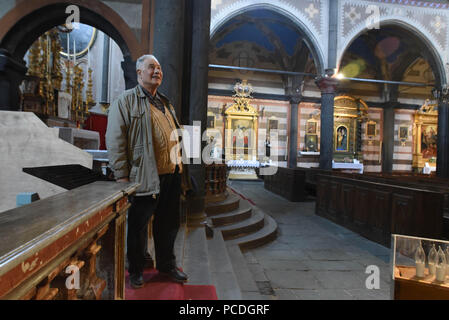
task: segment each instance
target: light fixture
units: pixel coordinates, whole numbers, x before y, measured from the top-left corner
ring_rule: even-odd
[[[449,86],[447,85],[445,85],[440,88],[433,88],[432,90],[432,94],[436,100],[441,101],[445,103],[449,101]]]

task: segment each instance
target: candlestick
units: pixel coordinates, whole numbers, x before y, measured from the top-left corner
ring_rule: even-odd
[[[50,41],[48,33],[47,35],[47,72],[49,75],[50,71]]]

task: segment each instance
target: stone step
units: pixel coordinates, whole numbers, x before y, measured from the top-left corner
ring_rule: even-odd
[[[226,200],[218,202],[211,203],[207,203],[205,209],[206,214],[209,216],[220,214],[235,210],[239,207],[240,197],[233,193],[230,193]]]
[[[268,215],[264,213],[264,226],[258,231],[232,240],[228,240],[229,245],[238,245],[242,251],[255,248],[270,242],[276,238],[277,234],[277,224],[275,220]]]
[[[248,234],[257,232],[264,227],[264,220],[265,216],[264,213],[259,210],[253,210],[250,218],[240,222],[216,228],[216,230],[220,230],[225,240],[229,240],[237,238],[242,237]]]
[[[252,209],[251,205],[246,201],[240,201],[239,208],[232,211],[211,216],[209,219],[214,227],[217,227],[231,224],[239,222],[250,218]]]
[[[214,203],[223,201],[229,196],[229,192],[227,189],[225,192],[221,194],[211,195],[206,196],[205,201],[206,204],[210,203]]]
[[[209,264],[212,284],[215,286],[217,294],[218,300],[238,300],[242,299],[242,295],[232,264],[230,257],[229,257],[225,242],[220,232],[214,232],[213,238],[208,238],[207,242],[209,258]]]
[[[247,300],[264,300],[264,297],[260,294],[258,286],[256,282],[253,277],[253,275],[248,266],[246,260],[241,251],[238,245],[234,244],[230,244],[230,242],[226,240],[226,246],[227,250],[238,285],[241,291],[241,295],[242,299]]]
[[[206,234],[204,226],[192,229],[186,228],[184,238],[184,249],[182,266],[184,271],[189,277],[187,284],[196,285],[210,285],[211,283],[210,265]]]

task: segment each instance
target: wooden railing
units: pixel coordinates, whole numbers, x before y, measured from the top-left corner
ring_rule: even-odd
[[[0,213],[0,299],[28,299],[43,300],[66,299],[124,299],[125,264],[124,253],[126,222],[126,212],[129,206],[128,195],[133,194],[139,185],[134,183],[96,182],[14,209]]]

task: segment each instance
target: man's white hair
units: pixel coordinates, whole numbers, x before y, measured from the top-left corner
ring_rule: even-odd
[[[159,63],[157,59],[154,55],[148,54],[146,54],[137,59],[136,66],[136,70],[141,70],[143,69],[145,60],[149,59],[153,59],[157,62]]]

